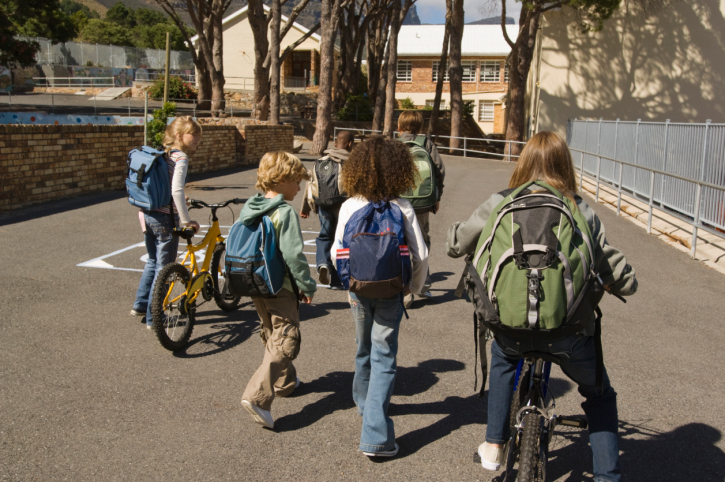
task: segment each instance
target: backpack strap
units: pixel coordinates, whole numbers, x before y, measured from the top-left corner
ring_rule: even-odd
[[[595,382],[596,390],[601,394],[603,387],[603,368],[604,370],[601,334],[601,323],[602,313],[599,307],[595,308],[596,317],[595,320],[595,331],[594,338],[596,355],[595,378]]]

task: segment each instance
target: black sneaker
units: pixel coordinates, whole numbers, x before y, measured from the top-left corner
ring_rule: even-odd
[[[328,266],[324,265],[322,265],[318,267],[319,278],[320,284],[325,285],[329,285],[330,283],[330,272]]]
[[[364,450],[363,454],[369,457],[391,457],[396,456],[399,450],[399,446],[396,442],[395,445],[393,449],[388,451],[374,452],[365,452]]]

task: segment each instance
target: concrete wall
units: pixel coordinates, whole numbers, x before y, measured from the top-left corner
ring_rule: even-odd
[[[640,118],[644,121],[701,122],[711,118],[715,122],[725,122],[725,15],[725,0],[691,0],[675,2],[648,18],[641,16],[625,16],[624,8],[606,22],[601,32],[583,34],[576,30],[575,18],[570,10],[548,13],[543,28],[541,55],[540,92],[536,101],[535,79],[531,79],[532,93],[531,114],[535,123],[538,110],[538,130],[553,130],[565,135],[567,118],[636,120]]]
[[[127,154],[130,150],[143,144],[143,126],[12,125],[0,125],[0,211],[7,211],[57,199],[93,192],[126,189],[124,184]],[[293,150],[293,126],[243,125],[204,125],[202,143],[191,157],[189,168],[190,173],[201,173],[257,163],[265,152],[275,150]]]

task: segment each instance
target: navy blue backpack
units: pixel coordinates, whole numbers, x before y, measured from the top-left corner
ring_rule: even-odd
[[[165,151],[157,150],[151,147],[144,146],[139,149],[135,149],[129,152],[127,163],[126,187],[128,195],[128,199],[131,204],[147,210],[156,210],[171,204],[171,182],[167,165]]]
[[[403,292],[410,282],[412,270],[409,252],[405,239],[403,214],[398,206],[384,200],[379,202],[369,204],[355,212],[346,224],[341,249],[337,250],[337,270],[344,287],[354,293],[369,298],[388,298]]]
[[[286,272],[286,265],[279,250],[275,228],[269,216],[262,215],[250,225],[246,225],[240,221],[234,222],[226,241],[225,270],[230,293],[236,296],[243,296],[268,298],[273,297],[282,289]],[[294,279],[292,278],[294,288]]]

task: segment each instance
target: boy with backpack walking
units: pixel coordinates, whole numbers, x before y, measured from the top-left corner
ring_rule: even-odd
[[[129,162],[129,176],[126,181],[130,204],[141,207],[139,218],[144,235],[148,258],[139,285],[131,313],[132,316],[145,317],[147,329],[153,328],[153,320],[151,310],[151,299],[157,275],[162,268],[176,259],[179,238],[172,234],[172,228],[180,225],[193,228],[195,232],[199,230],[199,224],[191,219],[186,204],[184,191],[189,161],[188,155],[194,152],[201,141],[202,130],[200,125],[190,116],[178,116],[166,129],[163,141],[165,151],[159,151],[146,147],[131,152]]]
[[[605,290],[618,296],[633,295],[639,286],[634,271],[622,253],[607,242],[603,225],[594,212],[577,193],[577,184],[570,152],[564,140],[554,132],[540,132],[531,138],[524,148],[511,178],[508,190],[493,195],[464,222],[450,226],[446,245],[448,256],[455,257],[468,255],[466,278],[477,321],[493,331],[486,438],[477,450],[484,470],[498,471],[504,456],[504,445],[509,439],[509,416],[518,361],[528,352],[540,352],[555,355],[563,372],[578,385],[579,393],[586,398],[581,407],[587,416],[595,482],[615,482],[620,480],[618,441],[618,417],[616,397],[602,360],[600,313],[597,308]]]
[[[331,290],[341,290],[342,286],[337,271],[333,265],[330,253],[338,221],[340,206],[348,198],[341,185],[340,174],[343,164],[352,150],[354,142],[354,134],[350,131],[340,131],[335,140],[335,147],[326,151],[324,156],[316,161],[310,179],[307,184],[300,214],[301,218],[308,218],[311,211],[315,210],[319,216],[320,224],[320,232],[316,240],[316,261],[319,280],[322,285],[329,285]]]
[[[298,158],[290,154],[279,151],[265,154],[260,161],[256,187],[265,194],[257,194],[246,202],[238,220],[245,225],[252,225],[267,217],[273,226],[277,247],[286,268],[283,285],[277,293],[268,293],[266,297],[251,297],[261,320],[260,335],[265,345],[263,361],[246,386],[241,403],[258,424],[271,429],[275,426],[270,411],[275,396],[289,396],[300,383],[293,362],[300,351],[299,302],[311,303],[316,290],[316,283],[311,277],[306,257],[303,253],[303,240],[298,217],[293,207],[284,201],[291,202],[300,189],[300,181],[309,177],[306,169]],[[266,265],[270,262],[266,260],[262,265]]]
[[[430,212],[434,214],[438,211],[443,190],[445,174],[445,167],[435,145],[428,136],[421,134],[424,121],[422,114],[418,111],[406,110],[400,114],[398,121],[398,129],[401,133],[399,137],[411,150],[420,176],[420,182],[411,193],[405,193],[402,197],[409,200],[414,207],[417,219],[424,237],[425,243],[430,252],[431,243],[429,233],[430,225],[429,220]],[[430,289],[431,285],[430,274],[428,271],[424,284],[419,291],[405,295],[405,308],[410,307],[415,297],[426,299],[431,297]]]
[[[381,137],[374,137],[355,147],[343,168],[342,183],[350,197],[341,207],[332,253],[345,288],[349,288],[349,300],[356,329],[357,350],[352,391],[354,401],[363,420],[359,448],[368,457],[392,457],[398,452],[393,423],[387,412],[393,389],[397,365],[398,337],[400,324],[404,312],[403,293],[409,290],[419,291],[426,277],[428,252],[411,204],[398,196],[414,186],[416,170],[408,150],[402,143]]]

